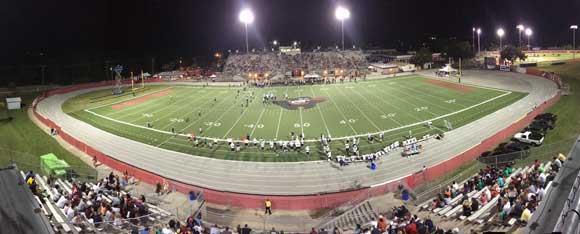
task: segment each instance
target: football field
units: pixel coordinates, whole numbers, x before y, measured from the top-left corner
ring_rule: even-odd
[[[361,152],[366,153],[383,147],[410,134],[418,139],[424,135],[449,131],[443,121],[449,121],[454,128],[464,125],[504,107],[520,99],[527,94],[450,83],[414,75],[393,78],[325,85],[281,86],[262,88],[253,88],[209,86],[151,85],[137,91],[134,96],[128,89],[123,95],[111,96],[111,90],[104,90],[87,93],[68,100],[63,107],[64,112],[109,132],[159,147],[197,155],[234,160],[267,161],[291,161],[318,160],[323,158],[318,141],[321,135],[331,135],[334,141],[331,146],[336,156],[344,147],[343,139],[353,136],[361,138]],[[225,142],[229,138],[237,141],[246,136],[267,142],[274,140],[287,141],[293,135],[303,134],[314,156],[307,157],[303,151],[280,152],[273,150],[261,150],[256,147],[246,147],[240,152],[231,152]],[[210,148],[206,145],[195,147],[188,137],[194,135],[203,142],[216,140],[220,143]],[[377,136],[382,131],[385,136],[384,142],[365,142],[368,133]],[[264,103],[264,96],[270,96],[269,100]],[[425,125],[429,121],[434,124],[430,127]]]

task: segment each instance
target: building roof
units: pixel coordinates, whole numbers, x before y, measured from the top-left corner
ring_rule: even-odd
[[[50,234],[54,233],[47,217],[40,211],[38,203],[18,170],[14,168],[5,168],[0,170],[0,225],[2,233],[37,234],[49,233]]]
[[[397,68],[398,66],[394,64],[386,63],[373,63],[369,65],[377,68],[382,69]]]

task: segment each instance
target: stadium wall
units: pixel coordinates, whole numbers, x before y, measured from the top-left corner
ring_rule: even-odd
[[[506,128],[464,152],[425,170],[421,171],[379,184],[354,190],[320,194],[314,194],[294,196],[275,196],[239,193],[209,189],[177,181],[171,178],[166,178],[153,172],[145,170],[115,159],[89,146],[63,131],[59,125],[44,117],[34,109],[34,116],[46,126],[57,129],[60,136],[70,144],[106,165],[120,172],[125,172],[146,183],[152,184],[168,182],[171,189],[184,193],[189,193],[190,191],[203,192],[205,200],[210,203],[254,209],[263,207],[263,203],[266,198],[272,200],[274,209],[293,210],[312,210],[337,207],[347,204],[355,204],[363,201],[371,197],[378,196],[388,192],[393,192],[398,190],[400,183],[412,188],[439,177],[456,169],[467,161],[474,160],[482,153],[510,137],[520,129],[532,121],[535,116],[543,112],[560,98],[559,93],[539,106],[534,108],[526,115]],[[38,102],[49,96],[89,88],[108,86],[113,82],[99,82],[65,87],[49,92],[33,101],[33,109]],[[527,74],[539,75],[534,70]],[[161,82],[161,80],[151,80],[147,82]],[[539,76],[555,81],[540,74]]]

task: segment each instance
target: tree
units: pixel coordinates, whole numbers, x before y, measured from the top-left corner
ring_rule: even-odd
[[[500,59],[507,60],[511,61],[513,64],[516,59],[524,60],[528,57],[521,51],[521,49],[514,46],[508,45],[500,52]]]
[[[472,48],[470,43],[466,41],[451,41],[447,49],[447,56],[451,58],[457,59],[459,58],[466,59],[471,58],[473,57],[473,53]]]
[[[414,63],[417,65],[422,67],[425,63],[432,62],[432,53],[430,49],[425,47],[419,49],[416,54],[414,59]]]

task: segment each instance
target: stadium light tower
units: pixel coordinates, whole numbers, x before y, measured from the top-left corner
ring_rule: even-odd
[[[528,48],[530,48],[531,47],[530,42],[530,38],[533,32],[532,29],[528,28],[526,30],[525,28],[525,33],[527,37],[528,41]]]
[[[245,26],[245,35],[246,49],[246,53],[249,53],[248,34],[248,24],[251,24],[254,20],[254,16],[253,12],[249,9],[245,8],[247,9],[243,9],[239,14],[239,19]]]
[[[342,50],[344,50],[344,20],[348,19],[350,16],[350,12],[348,9],[338,6],[335,11],[335,16],[341,23],[341,32],[342,46]]]
[[[516,28],[518,29],[519,37],[519,46],[521,49],[522,45],[522,33],[525,29],[525,27],[524,26],[520,24],[520,26],[519,24]]]
[[[476,29],[474,26],[472,29],[472,51],[475,52],[475,35]]]
[[[481,51],[480,42],[480,36],[481,32],[482,32],[480,28],[479,27],[476,31],[477,35],[478,47],[478,53],[479,55]]]
[[[575,59],[576,46],[575,45],[576,40],[575,39],[575,32],[578,28],[578,25],[571,25],[570,28],[573,32],[573,47],[572,45],[573,50],[574,50],[572,54],[573,54],[573,59]]]
[[[500,28],[497,30],[497,34],[499,38],[500,47],[500,51],[503,48],[502,43],[502,37],[504,36],[505,32],[502,28]]]

